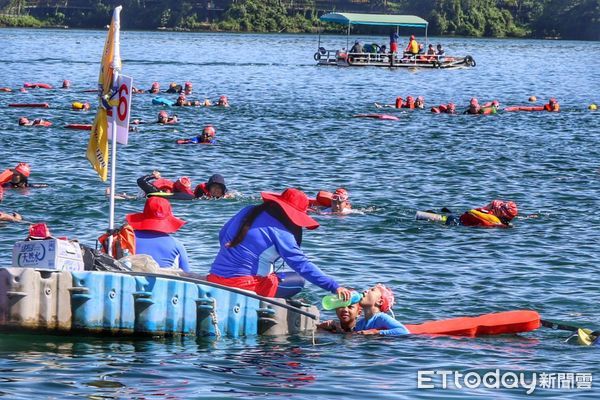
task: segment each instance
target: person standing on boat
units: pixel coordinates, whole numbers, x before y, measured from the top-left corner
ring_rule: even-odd
[[[208,281],[224,285],[253,291],[262,296],[288,298],[300,292],[304,285],[304,279],[346,300],[350,299],[351,294],[349,290],[341,286],[332,278],[325,274],[307,258],[300,248],[303,228],[316,229],[320,225],[307,214],[309,201],[305,193],[297,189],[287,188],[281,194],[262,192],[263,204],[245,207],[224,225],[219,234],[220,248],[207,277]],[[275,273],[274,264],[281,259],[295,271],[291,273]]]
[[[398,44],[399,36],[396,32],[392,31],[390,34],[390,53],[393,54],[393,55],[398,53]]]
[[[171,205],[167,199],[160,197],[149,197],[146,201],[143,212],[130,214],[126,215],[126,219],[129,224],[134,229],[135,237],[135,253],[150,255],[158,264],[162,268],[179,268],[186,272],[190,272],[188,257],[185,247],[176,239],[170,236],[181,228],[186,222],[178,218],[173,215]]]

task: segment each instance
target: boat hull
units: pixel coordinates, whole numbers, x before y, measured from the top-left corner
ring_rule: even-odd
[[[186,280],[166,275],[151,274],[137,275],[122,273],[91,271],[77,272],[41,270],[26,268],[0,268],[0,329],[13,332],[73,333],[74,332],[122,336],[159,336],[238,337],[259,335],[284,335],[314,331],[318,322],[318,310],[313,306],[292,305],[303,312],[315,314],[315,320],[290,309],[290,304],[283,302],[284,306],[274,305],[272,299],[262,299],[252,293],[246,294],[190,279]]]

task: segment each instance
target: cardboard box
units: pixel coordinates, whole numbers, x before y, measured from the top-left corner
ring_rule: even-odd
[[[84,264],[81,249],[78,243],[66,240],[54,239],[47,239],[45,240],[34,240],[17,242],[13,247],[13,251],[12,266],[17,267],[67,271],[84,271]]]

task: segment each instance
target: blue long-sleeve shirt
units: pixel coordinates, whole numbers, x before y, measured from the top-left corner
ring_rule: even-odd
[[[354,329],[355,331],[359,331],[373,329],[378,329],[380,335],[389,336],[394,336],[405,335],[410,333],[403,324],[383,312],[379,312],[374,315],[368,320],[362,318],[358,320]]]
[[[182,243],[168,234],[154,231],[144,230],[135,230],[136,244],[136,254],[146,254],[151,256],[158,264],[162,268],[179,268],[186,272],[190,272],[189,262],[187,253]]]
[[[210,273],[227,278],[246,276],[266,276],[273,272],[273,265],[280,257],[289,266],[307,280],[325,290],[335,293],[339,285],[335,280],[322,272],[316,265],[309,261],[300,248],[293,234],[278,220],[266,212],[262,212],[254,221],[241,243],[234,247],[226,247],[225,244],[233,240],[244,218],[253,206],[248,206],[241,210],[224,225],[219,234],[220,249],[210,269]]]

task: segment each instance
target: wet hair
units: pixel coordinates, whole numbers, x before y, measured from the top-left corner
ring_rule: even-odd
[[[278,204],[272,201],[267,201],[262,204],[253,207],[243,219],[237,232],[234,237],[230,242],[226,243],[226,247],[234,247],[241,243],[247,234],[252,225],[256,219],[262,212],[266,212],[284,225],[294,236],[299,247],[302,241],[302,228],[292,223],[283,210]]]

